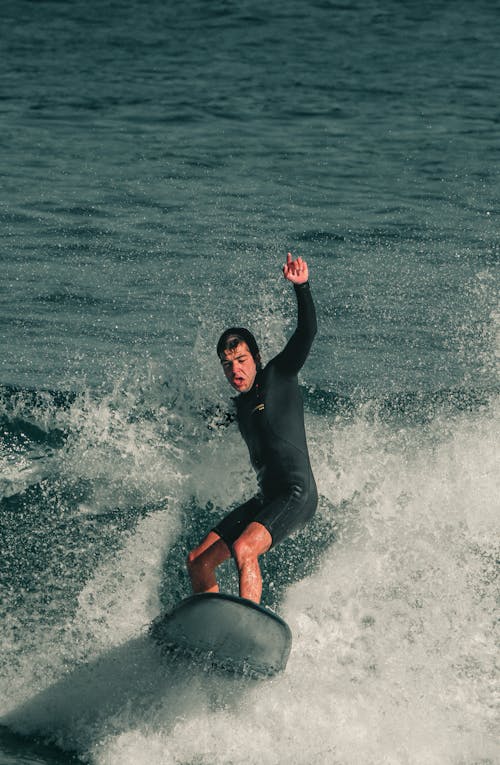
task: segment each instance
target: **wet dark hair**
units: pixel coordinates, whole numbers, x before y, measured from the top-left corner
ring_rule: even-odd
[[[239,327],[233,327],[225,330],[222,334],[217,344],[217,355],[221,358],[224,351],[233,349],[242,342],[246,343],[258,369],[261,369],[260,351],[254,336],[249,330]]]

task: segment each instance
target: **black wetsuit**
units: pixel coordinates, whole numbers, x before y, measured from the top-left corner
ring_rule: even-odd
[[[240,431],[248,447],[252,464],[256,471],[261,493],[231,512],[214,529],[230,548],[248,525],[255,521],[264,525],[271,535],[273,546],[305,524],[314,514],[317,504],[317,490],[309,459],[304,426],[303,406],[297,375],[306,360],[317,329],[315,310],[308,283],[294,286],[298,303],[298,317],[297,328],[283,350],[262,369],[258,371],[251,391],[236,396],[237,418]]]

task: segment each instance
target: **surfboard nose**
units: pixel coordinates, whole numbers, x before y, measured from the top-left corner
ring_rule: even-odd
[[[291,649],[292,635],[287,623],[271,611],[249,600],[221,593],[205,593],[191,596],[182,601],[168,614],[155,620],[150,629],[151,636],[166,651],[174,650],[197,657],[213,666],[229,671],[263,677],[273,675],[285,669]]]

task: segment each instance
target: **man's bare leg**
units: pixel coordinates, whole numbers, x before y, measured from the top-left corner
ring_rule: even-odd
[[[215,573],[215,569],[224,561],[231,557],[230,551],[226,544],[216,532],[211,531],[205,538],[199,546],[189,554],[187,564],[193,590],[194,593],[215,592],[219,591]]]
[[[272,537],[268,530],[261,524],[253,521],[233,544],[233,551],[239,574],[239,587],[240,597],[246,598],[260,604],[262,590],[262,579],[258,557],[269,549],[272,543]]]

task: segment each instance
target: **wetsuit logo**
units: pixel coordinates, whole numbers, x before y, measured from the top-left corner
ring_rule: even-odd
[[[261,403],[262,404],[258,404],[252,411],[252,414],[256,412],[257,411],[264,411],[265,407],[265,405]]]

